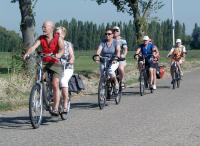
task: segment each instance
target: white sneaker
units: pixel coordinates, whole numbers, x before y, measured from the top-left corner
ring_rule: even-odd
[[[153,89],[156,90],[156,85],[153,85]]]

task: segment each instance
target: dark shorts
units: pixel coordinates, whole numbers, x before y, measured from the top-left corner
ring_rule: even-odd
[[[59,64],[51,63],[46,63],[46,62],[42,65],[44,65],[44,69],[47,70],[51,70],[53,72],[53,76],[59,78],[61,78],[64,71],[64,69],[63,65]]]
[[[146,67],[156,69],[158,65],[158,63],[151,60],[145,60],[145,63]]]

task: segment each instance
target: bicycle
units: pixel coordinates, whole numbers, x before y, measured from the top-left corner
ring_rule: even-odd
[[[174,61],[171,65],[172,79],[172,85],[174,90],[177,86],[178,89],[180,87],[180,83],[181,77],[180,71],[177,64],[177,61]]]
[[[153,89],[149,84],[149,69],[145,64],[145,56],[137,54],[135,54],[134,57],[135,59],[137,55],[139,55],[138,61],[139,73],[139,80],[140,94],[142,97],[145,93],[145,90],[149,88],[151,93],[153,93]],[[151,56],[153,55],[148,55]]]
[[[53,93],[52,86],[52,72],[49,70],[46,71],[46,77],[44,81],[43,76],[43,63],[42,58],[48,56],[54,57],[51,55],[53,54],[48,54],[38,53],[37,58],[37,69],[36,76],[37,74],[37,79],[32,87],[29,99],[29,116],[31,123],[31,124],[34,129],[39,128],[39,127],[42,122],[43,110],[49,111],[50,115],[51,114],[52,108]],[[59,115],[60,115],[62,120],[66,120],[68,114],[64,113],[64,99],[62,95],[61,97],[59,107]],[[70,108],[71,92],[69,92],[68,109],[67,113],[69,113]]]
[[[115,99],[115,103],[118,104],[120,103],[122,95],[122,89],[121,82],[119,82],[119,90],[117,94],[114,93],[114,84],[111,80],[108,74],[108,70],[113,60],[117,60],[116,61],[119,59],[112,59],[108,57],[104,57],[99,55],[95,55],[94,54],[93,59],[95,62],[99,62],[103,63],[104,67],[103,72],[101,75],[98,87],[98,104],[100,109],[103,109],[105,107],[106,103],[106,101],[113,98]],[[96,58],[98,57],[99,59]]]

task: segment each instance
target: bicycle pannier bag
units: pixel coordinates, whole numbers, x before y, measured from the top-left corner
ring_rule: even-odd
[[[80,92],[80,91],[85,89],[84,83],[83,82],[81,78],[78,74],[74,74],[74,76],[73,74],[69,82],[69,87],[68,87],[70,92],[78,92],[76,93]]]

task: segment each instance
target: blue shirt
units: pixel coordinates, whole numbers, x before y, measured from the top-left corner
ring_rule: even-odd
[[[115,56],[116,52],[116,50],[118,43],[114,38],[110,47],[109,45],[108,47],[107,42],[105,39],[100,43],[101,48],[102,46],[101,56],[111,57]]]
[[[153,50],[154,46],[152,43],[148,43],[146,47],[144,46],[146,45],[142,44],[140,45],[141,51],[143,56],[147,57],[148,55],[152,55],[153,54]]]

